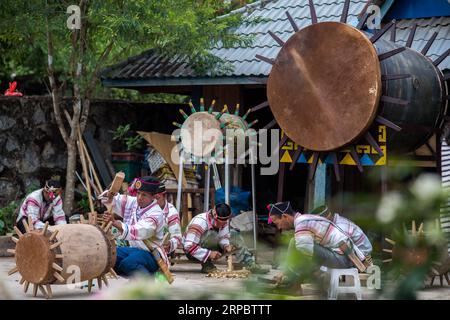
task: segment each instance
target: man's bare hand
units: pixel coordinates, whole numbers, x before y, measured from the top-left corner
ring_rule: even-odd
[[[106,222],[110,222],[110,221],[114,222],[115,221],[114,214],[109,212],[104,212],[103,215],[103,220]]]
[[[234,248],[232,245],[228,245],[224,247],[224,252],[227,253],[231,252],[235,249]]]
[[[219,259],[222,255],[220,252],[216,251],[212,251],[210,255],[211,260],[215,260]]]

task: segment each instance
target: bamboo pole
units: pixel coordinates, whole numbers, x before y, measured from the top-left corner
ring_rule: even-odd
[[[91,159],[89,155],[89,153],[85,144],[83,140],[81,138],[81,143],[85,154],[90,168],[92,168],[92,172],[94,177],[94,180],[98,190],[102,193],[103,189],[98,177],[97,172],[96,174],[95,168]]]
[[[80,131],[78,127],[78,137],[79,135],[78,147],[80,155],[80,159],[82,164],[83,170],[85,177],[86,183],[86,187],[88,195],[89,204],[91,213],[94,215],[95,210],[94,209],[94,205],[92,199],[91,186],[89,181],[89,177],[87,167],[86,160],[81,143],[82,145],[82,139]]]

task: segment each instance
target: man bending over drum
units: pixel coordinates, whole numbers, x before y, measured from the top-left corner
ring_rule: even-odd
[[[123,240],[128,240],[130,247],[117,247],[117,260],[114,268],[118,274],[125,276],[129,276],[135,273],[153,274],[159,269],[158,265],[154,257],[142,240],[148,239],[151,243],[158,251],[167,266],[170,265],[165,251],[162,244],[164,234],[165,216],[163,211],[156,200],[154,196],[165,191],[164,186],[158,179],[150,176],[146,176],[139,179],[135,184],[137,191],[137,197],[117,194],[110,200],[106,197],[108,190],[101,195],[102,201],[105,205],[111,201],[113,202],[112,212],[123,218],[123,221],[115,220],[114,215],[110,212],[105,213],[102,218],[106,221],[113,221],[113,227],[117,228],[118,232],[117,238]]]

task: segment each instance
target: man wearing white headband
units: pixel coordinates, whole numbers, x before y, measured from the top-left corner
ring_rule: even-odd
[[[48,180],[45,184],[44,188],[38,189],[27,196],[20,207],[19,213],[16,222],[17,226],[21,232],[26,232],[23,220],[25,219],[27,223],[31,219],[34,229],[42,229],[47,221],[51,225],[58,225],[67,223],[65,214],[62,207],[63,203],[60,195],[61,193],[61,186],[59,181],[53,180]]]
[[[183,240],[183,246],[187,257],[191,260],[196,260],[200,262],[202,266],[201,273],[212,273],[217,269],[212,261],[219,259],[223,253],[229,253],[236,250],[236,263],[242,263],[249,270],[254,273],[267,273],[269,270],[264,269],[255,262],[255,258],[246,247],[242,238],[238,232],[234,230],[230,232],[229,222],[232,216],[230,206],[224,203],[219,203],[214,208],[207,212],[196,215],[191,221],[187,227]]]
[[[295,229],[295,235],[289,246],[288,254],[289,260],[285,267],[285,271],[277,276],[276,279],[279,283],[285,279],[292,281],[301,280],[312,274],[317,266],[324,266],[332,268],[348,268],[352,267],[356,264],[363,263],[366,267],[372,263],[367,258],[355,244],[350,236],[341,228],[332,221],[323,216],[317,215],[321,213],[319,209],[315,210],[310,214],[302,214],[293,210],[291,206],[290,202],[280,202],[269,206],[269,223],[273,223],[281,230]]]

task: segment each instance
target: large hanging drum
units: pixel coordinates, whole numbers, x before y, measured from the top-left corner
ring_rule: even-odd
[[[437,68],[429,58],[414,50],[407,48],[404,51],[380,62],[382,75],[409,75],[409,78],[386,81],[383,82],[383,97],[393,97],[402,101],[383,101],[380,106],[379,115],[393,122],[403,130],[397,131],[388,128],[388,147],[391,152],[404,153],[412,151],[424,144],[443,123],[444,115],[447,109],[446,90],[441,71]],[[389,41],[381,39],[374,44],[379,54],[401,48]]]
[[[270,107],[277,122],[290,139],[308,150],[320,152],[331,152],[357,144],[360,139],[366,139],[366,134],[375,122],[388,124],[387,147],[390,152],[403,153],[412,151],[424,144],[437,129],[441,128],[447,105],[446,97],[447,91],[442,73],[429,58],[418,52],[383,39],[377,39],[351,26],[337,22],[321,22],[306,27],[298,31],[286,41],[273,63],[267,85],[267,91]]]

